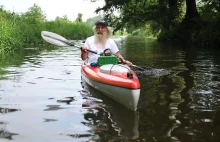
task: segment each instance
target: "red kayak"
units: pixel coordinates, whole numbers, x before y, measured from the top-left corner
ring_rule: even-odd
[[[103,93],[107,96],[125,106],[130,109],[135,111],[137,108],[138,103],[140,94],[140,85],[139,80],[136,74],[129,66],[121,64],[102,64],[98,63],[100,64],[96,66],[87,65],[83,65],[81,66],[82,78],[87,84],[93,87]]]

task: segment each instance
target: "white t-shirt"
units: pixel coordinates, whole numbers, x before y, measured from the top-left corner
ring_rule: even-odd
[[[85,47],[86,45],[87,49],[94,51],[96,51],[98,54],[103,53],[104,50],[106,49],[110,49],[111,53],[114,54],[118,52],[119,50],[114,40],[110,38],[108,38],[105,45],[101,44],[96,44],[95,41],[95,36],[90,36],[92,37],[88,37],[85,42]],[[90,52],[88,52],[88,63],[95,62],[97,62],[98,58],[100,55],[95,54]]]

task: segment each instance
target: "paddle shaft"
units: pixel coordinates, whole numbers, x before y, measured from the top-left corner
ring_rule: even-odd
[[[147,70],[143,68],[132,64],[131,66],[141,70],[143,71]]]
[[[140,70],[144,71],[145,69],[141,67],[137,66],[133,64],[129,65],[133,67],[134,67]],[[126,62],[122,60],[124,59],[120,58],[118,59],[124,64],[126,64]]]

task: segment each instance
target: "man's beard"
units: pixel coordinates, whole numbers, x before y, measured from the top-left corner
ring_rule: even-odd
[[[105,44],[107,40],[107,32],[102,32],[104,33],[96,33],[95,36],[95,43],[98,44]]]

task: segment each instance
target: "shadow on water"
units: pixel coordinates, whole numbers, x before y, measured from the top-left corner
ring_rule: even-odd
[[[84,116],[85,121],[81,123],[87,126],[92,127],[95,132],[99,135],[101,141],[107,141],[111,140],[115,141],[117,140],[119,141],[134,140],[139,138],[138,121],[138,112],[131,111],[120,104],[112,100],[93,88],[89,86],[84,82],[82,82],[82,85],[84,89],[82,92],[83,97],[84,95],[85,102],[83,103],[83,107],[87,110]]]

